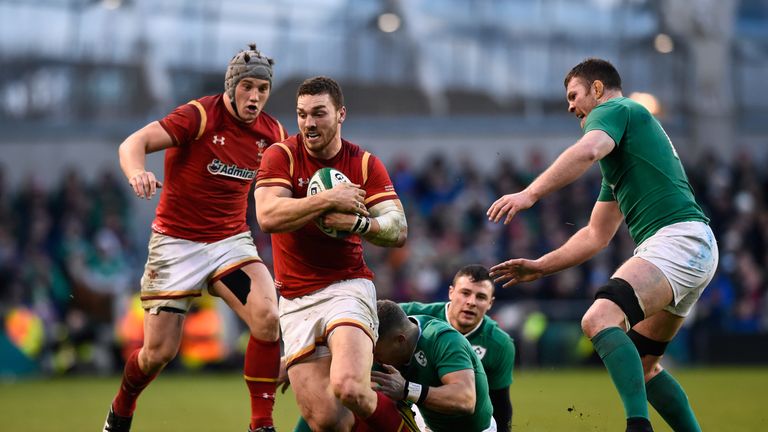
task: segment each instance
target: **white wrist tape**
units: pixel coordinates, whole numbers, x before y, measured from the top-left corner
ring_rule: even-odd
[[[422,394],[423,386],[417,383],[411,382],[407,383],[408,388],[407,395],[406,399],[411,402],[418,403],[420,399]]]

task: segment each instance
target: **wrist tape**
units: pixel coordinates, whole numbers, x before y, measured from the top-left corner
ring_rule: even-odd
[[[357,218],[351,230],[351,232],[363,235],[367,233],[371,227],[371,221],[369,217],[356,214]]]
[[[416,404],[419,405],[425,401],[428,393],[429,386],[423,386],[417,383],[406,381],[405,384],[404,395],[404,399]]]

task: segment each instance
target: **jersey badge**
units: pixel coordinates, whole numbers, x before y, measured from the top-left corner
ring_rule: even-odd
[[[487,351],[488,350],[484,347],[477,345],[473,345],[472,347],[474,352],[477,354],[478,358],[482,360],[485,355]]]
[[[414,354],[414,357],[419,365],[423,367],[426,367],[428,362],[426,356],[424,352],[420,350]]]

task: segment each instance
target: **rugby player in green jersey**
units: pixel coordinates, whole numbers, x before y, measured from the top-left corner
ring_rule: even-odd
[[[599,162],[602,175],[601,190],[587,226],[579,230],[561,247],[537,259],[510,259],[491,268],[491,276],[505,287],[534,280],[584,262],[595,255],[609,243],[624,219],[637,246],[633,254],[595,294],[595,300],[582,319],[582,327],[605,365],[622,400],[627,420],[626,431],[652,431],[646,398],[674,431],[701,431],[683,387],[659,365],[666,347],[715,273],[718,261],[718,248],[707,218],[697,203],[677,153],[662,126],[643,106],[623,96],[620,75],[608,61],[597,59],[588,59],[573,68],[564,79],[569,111],[579,118],[585,134],[525,189],[499,198],[487,211],[490,221],[508,223],[518,212],[530,208],[541,198],[577,179],[595,162]]]
[[[493,416],[499,430],[507,431],[511,430],[512,406],[510,399],[510,386],[513,380],[513,369],[515,357],[515,347],[512,338],[491,319],[486,314],[493,304],[494,298],[494,285],[487,269],[480,265],[467,265],[456,273],[448,292],[449,301],[425,304],[417,302],[400,303],[406,315],[428,315],[447,322],[467,339],[480,359],[488,380],[489,394],[493,409]]]
[[[425,315],[407,316],[399,305],[389,300],[380,300],[376,303],[379,322],[379,338],[374,349],[374,359],[383,366],[383,371],[373,371],[371,380],[378,385],[377,389],[394,400],[406,400],[417,404],[428,428],[433,432],[450,431],[497,431],[492,414],[492,407],[488,392],[488,382],[480,361],[465,337],[444,321]]]

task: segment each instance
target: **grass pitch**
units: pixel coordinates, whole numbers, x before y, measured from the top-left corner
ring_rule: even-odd
[[[606,372],[601,369],[537,370],[524,369],[515,371],[515,381],[511,390],[514,409],[513,431],[582,431],[587,432],[623,430],[622,406]],[[249,412],[246,388],[239,374],[183,374],[168,372],[160,376],[142,395],[132,430],[136,432],[191,432],[246,431]],[[119,378],[66,377],[46,380],[27,380],[0,383],[0,430],[5,432],[100,431],[110,402],[119,384]],[[699,368],[672,371],[688,393],[704,431],[753,432],[768,430],[768,367],[758,368]],[[276,427],[282,432],[291,431],[299,413],[291,391],[283,395],[278,394],[275,412]],[[652,421],[657,432],[670,430],[652,409]]]

